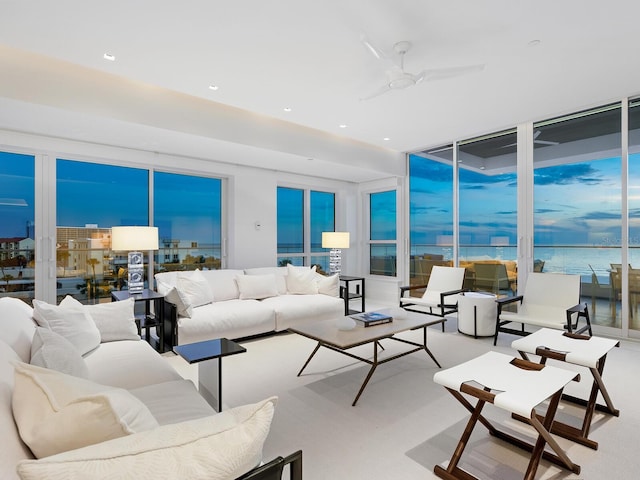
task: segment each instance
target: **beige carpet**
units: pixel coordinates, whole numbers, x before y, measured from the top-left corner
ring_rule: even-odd
[[[442,387],[433,383],[432,378],[438,368],[424,352],[418,352],[378,367],[357,405],[351,404],[368,370],[367,366],[338,353],[321,349],[300,378],[296,374],[316,343],[294,334],[283,334],[242,343],[248,352],[223,359],[223,400],[226,407],[254,402],[273,395],[279,396],[275,418],[264,451],[265,460],[303,449],[304,480],[434,479],[433,468],[438,462],[446,466],[469,416],[467,411]],[[589,437],[600,442],[600,448],[596,451],[559,438],[571,459],[582,467],[581,475],[575,475],[543,460],[538,470],[537,479],[638,479],[638,441],[640,429],[640,376],[636,370],[640,367],[640,343],[624,342],[622,347],[613,350],[608,357],[604,379],[614,404],[622,412],[619,418],[597,413]],[[489,436],[485,428],[478,424],[460,465],[483,479],[502,480],[522,479],[529,455]],[[457,333],[454,318],[447,323],[447,332],[442,333],[439,327],[429,329],[429,346],[445,369],[492,349],[516,355],[508,346],[515,337],[501,335],[498,347],[493,347],[491,338],[476,339]],[[530,438],[532,429],[510,419],[500,410],[488,404],[484,411],[485,415],[511,431]],[[197,382],[197,367],[188,365],[179,356],[164,355],[184,376]],[[557,417],[580,426],[579,409],[562,402]],[[585,394],[590,386],[591,373],[579,370],[585,380],[571,388],[571,393]],[[400,342],[384,341],[383,345],[389,354],[405,348]],[[372,346],[363,346],[353,350],[364,356],[372,356]],[[419,332],[408,332],[404,336],[420,342]]]

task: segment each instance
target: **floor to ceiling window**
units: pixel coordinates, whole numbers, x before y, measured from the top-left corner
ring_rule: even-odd
[[[369,273],[373,275],[396,276],[397,272],[397,257],[396,198],[397,194],[396,190],[388,190],[390,191],[378,192],[369,194],[369,247],[370,251],[369,260]]]
[[[627,184],[628,198],[628,216],[629,220],[628,237],[629,250],[628,256],[629,262],[632,266],[628,273],[629,277],[630,314],[629,321],[629,328],[633,330],[640,330],[640,310],[637,305],[640,300],[640,98],[630,100],[628,108],[628,180]]]
[[[155,171],[154,176],[154,190],[153,194],[154,204],[154,225],[158,227],[159,239],[159,249],[156,254],[155,271],[209,269],[220,269],[222,262],[221,237],[222,211],[222,180],[214,178],[159,172]]]
[[[0,221],[0,296],[10,296],[29,301],[34,297],[35,287],[35,240],[34,229],[35,207],[35,161],[33,156],[4,152],[0,152]]]
[[[329,258],[327,249],[322,249],[322,231],[335,231],[335,193],[285,187],[278,187],[277,192],[277,258],[279,266],[291,265],[316,265],[317,272],[329,272]]]
[[[126,277],[127,252],[111,252],[111,226],[143,226],[149,224],[149,207],[148,170],[68,160],[58,159],[56,163],[56,211],[57,233],[56,249],[58,302],[64,295],[71,295],[84,303],[98,302],[100,298],[109,298],[112,289],[121,287]]]
[[[534,267],[543,272],[577,274],[582,276],[582,296],[589,305],[592,321],[600,325],[621,328],[621,303],[626,296],[622,290],[621,271],[622,202],[621,191],[621,112],[620,103],[537,123],[533,125],[534,169]]]
[[[457,159],[459,194],[459,266],[466,268],[465,288],[490,292],[500,295],[508,295],[517,293],[517,195],[516,154],[517,136],[515,129],[459,142]]]
[[[409,156],[409,185],[410,193],[409,206],[410,228],[410,285],[427,285],[431,270],[434,265],[452,265],[453,257],[453,147],[449,145]]]

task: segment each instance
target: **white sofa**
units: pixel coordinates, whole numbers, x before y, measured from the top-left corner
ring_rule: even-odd
[[[162,272],[155,275],[157,291],[164,295],[169,307],[164,309],[171,319],[165,323],[165,345],[180,345],[217,338],[237,339],[272,332],[283,331],[301,322],[312,320],[329,320],[344,316],[344,301],[340,296],[339,279],[337,275],[326,277],[307,267],[264,267],[241,270],[233,269],[196,271]]]
[[[133,315],[133,302],[119,302],[90,306],[74,305],[66,299],[59,306],[35,305],[35,310],[17,298],[0,298],[0,430],[2,434],[0,453],[0,476],[3,480],[26,479],[169,478],[234,479],[260,463],[263,443],[268,433],[274,410],[275,398],[217,413],[205,402],[191,382],[182,378],[159,354],[137,336]]]

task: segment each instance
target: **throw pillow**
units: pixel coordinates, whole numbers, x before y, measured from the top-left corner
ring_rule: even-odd
[[[22,439],[29,447],[36,458],[40,458],[98,443],[123,436],[156,428],[158,424],[145,405],[126,390],[97,384],[91,381],[68,375],[52,370],[22,363],[16,363],[12,404],[15,421]]]
[[[51,329],[71,342],[81,355],[85,354],[99,346],[101,340],[100,333],[89,314],[82,309],[72,309],[61,306],[52,305],[42,301],[33,299],[33,304],[34,308],[33,317],[39,326]]]
[[[276,275],[270,274],[266,275],[240,275],[236,277],[236,281],[240,293],[239,298],[242,299],[260,299],[277,296],[278,294]]]
[[[51,330],[41,327],[37,327],[32,341],[31,350],[31,364],[45,368],[51,369],[74,376],[84,378],[89,378],[89,372],[86,364],[83,358],[68,340]]]
[[[318,283],[316,277],[315,266],[312,268],[303,267],[303,268],[287,265],[288,272],[286,278],[288,294],[318,294]]]
[[[133,298],[122,301],[102,303],[91,305],[84,305],[76,299],[70,296],[66,296],[60,303],[60,307],[82,309],[89,314],[99,331],[101,338],[101,342],[107,342],[123,340],[139,340],[138,330],[135,321],[135,317],[134,308],[135,302]]]
[[[340,287],[339,274],[335,274],[328,277],[320,274],[316,274],[317,276],[318,288],[318,293],[336,297],[340,297]]]
[[[188,309],[212,303],[214,300],[211,288],[206,279],[197,268],[194,272],[180,273],[177,282],[177,290],[184,304]]]
[[[188,301],[185,295],[180,293],[177,288],[177,287],[158,279],[156,275],[156,281],[157,291],[164,296],[166,301],[175,305],[177,310],[178,316],[191,317],[192,311],[192,307],[187,304]],[[177,282],[177,276],[176,278],[176,284]]]
[[[255,404],[238,407],[207,417],[175,424],[164,425],[154,430],[139,433],[100,444],[38,460],[24,460],[19,463],[17,469],[22,480],[75,480],[112,478],[129,479],[152,478],[156,480],[166,480],[178,478],[187,478],[191,480],[227,480],[239,477],[259,464],[262,459],[263,444],[269,432],[276,401],[274,397]]]

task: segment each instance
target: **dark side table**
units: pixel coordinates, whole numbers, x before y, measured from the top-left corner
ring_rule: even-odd
[[[138,329],[138,334],[142,335],[142,330],[145,330],[145,340],[150,343],[151,341],[150,332],[150,328],[157,327],[158,335],[158,346],[157,350],[162,354],[164,351],[164,324],[163,320],[164,316],[163,312],[164,308],[164,296],[154,290],[145,289],[140,293],[132,294],[127,290],[115,290],[111,292],[112,301],[121,301],[133,298],[136,303],[143,302],[145,307],[144,314],[134,315]],[[152,302],[154,306],[153,313],[151,311],[151,306]]]
[[[340,296],[344,299],[345,305],[345,316],[356,313],[365,312],[365,278],[363,277],[340,275],[339,278],[340,282],[344,283],[344,286],[340,288]],[[350,307],[350,301],[359,298],[361,301],[361,310],[352,310]],[[350,288],[350,284],[355,282],[354,289]]]
[[[219,412],[222,412],[222,359],[223,357],[246,352],[246,348],[233,341],[223,338],[176,346],[172,349],[190,364],[198,363],[198,373],[199,393],[205,400]]]

